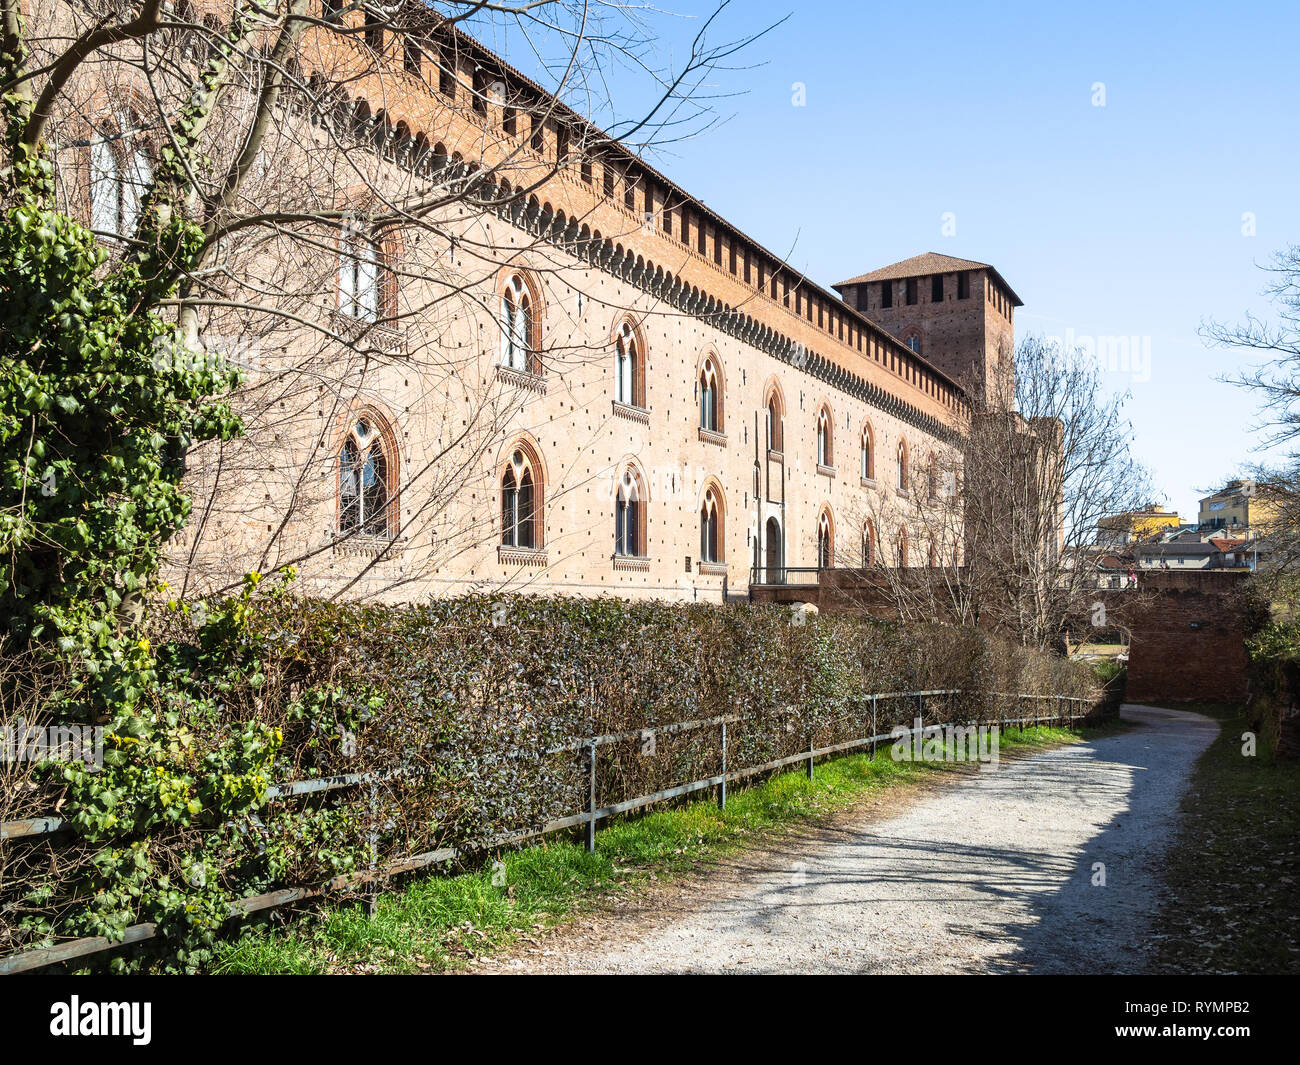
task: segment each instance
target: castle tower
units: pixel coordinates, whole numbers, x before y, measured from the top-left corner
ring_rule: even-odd
[[[1023,303],[992,265],[931,252],[922,254],[833,285],[845,303],[872,319],[958,383],[967,384],[973,374],[977,383],[988,383],[1000,361],[1011,356],[1014,344],[1014,309]]]

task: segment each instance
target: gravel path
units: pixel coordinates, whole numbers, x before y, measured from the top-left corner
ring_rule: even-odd
[[[1143,934],[1159,899],[1159,861],[1170,839],[1192,764],[1218,732],[1216,723],[1197,714],[1126,705],[1122,716],[1139,727],[1104,738],[1003,762],[921,796],[900,813],[873,820],[869,811],[854,811],[837,825],[784,838],[768,851],[726,859],[706,874],[658,892],[636,912],[596,914],[577,920],[519,956],[484,963],[478,971],[590,973],[772,972],[863,973],[1075,972],[1140,973],[1146,955]],[[1094,862],[1105,864],[1105,886],[1093,886]]]

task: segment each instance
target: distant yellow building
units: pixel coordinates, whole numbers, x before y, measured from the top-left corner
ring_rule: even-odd
[[[1246,535],[1261,535],[1268,531],[1267,527],[1276,515],[1276,507],[1261,497],[1254,480],[1240,479],[1229,481],[1223,489],[1200,500],[1198,518],[1198,523],[1203,530],[1234,530]]]
[[[1129,543],[1146,539],[1169,529],[1180,526],[1181,520],[1178,514],[1156,505],[1150,505],[1142,509],[1106,517],[1097,522],[1102,541]]]

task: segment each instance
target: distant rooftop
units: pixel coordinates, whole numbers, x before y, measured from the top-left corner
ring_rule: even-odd
[[[982,269],[989,270],[1006,290],[1015,306],[1022,306],[1023,302],[996,269],[989,264],[955,257],[933,252],[927,252],[832,285],[837,290],[847,286],[878,281],[895,280],[918,276]]]
[[[1224,487],[1201,498],[1202,503],[1223,496],[1238,495],[1254,489],[1256,482],[1249,479],[1232,479]]]

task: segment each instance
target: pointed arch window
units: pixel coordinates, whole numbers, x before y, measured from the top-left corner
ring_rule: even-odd
[[[379,242],[371,235],[350,227],[345,227],[341,240],[339,276],[339,311],[362,322],[377,322],[381,312],[381,279],[383,255]]]
[[[90,148],[90,184],[91,228],[97,231],[114,234],[120,234],[122,174],[116,155],[106,140],[96,138]]]
[[[817,537],[817,562],[818,568],[828,568],[833,565],[834,555],[833,527],[829,511],[823,510],[818,518]]]
[[[502,290],[499,313],[499,322],[501,333],[501,365],[510,369],[526,372],[537,372],[535,307],[531,292],[520,275],[513,275]]]
[[[860,439],[860,478],[864,480],[870,480],[874,478],[874,447],[871,429],[869,424],[863,427]]]
[[[391,537],[395,534],[397,513],[394,503],[398,459],[388,446],[375,418],[364,414],[356,420],[345,438],[339,454],[339,530],[341,534]]]
[[[645,499],[641,480],[636,470],[629,466],[624,472],[617,489],[615,505],[615,555],[623,557],[645,557],[647,553],[646,542]]]
[[[619,404],[643,408],[645,404],[644,391],[644,372],[643,353],[631,321],[624,321],[619,328],[615,340],[615,399]]]
[[[908,449],[905,440],[900,440],[897,450],[897,487],[900,492],[907,492],[909,472],[908,465]]]
[[[868,518],[864,525],[862,539],[862,563],[864,568],[874,565],[877,559],[876,538],[876,533],[874,522]]]
[[[132,236],[140,217],[140,208],[153,179],[152,166],[146,143],[134,130],[138,123],[134,116],[125,113],[117,117],[118,135],[101,129],[92,141],[90,148],[90,176],[89,191],[91,228],[103,234],[119,238]]]
[[[543,486],[536,463],[528,448],[519,447],[514,450],[502,473],[501,480],[501,511],[502,523],[501,544],[508,547],[534,549],[542,547],[542,496]]]
[[[779,395],[774,391],[768,399],[766,414],[767,447],[771,451],[779,454],[783,452],[783,412]]]
[[[708,564],[721,563],[724,559],[724,517],[723,502],[716,486],[711,485],[706,492],[700,511],[700,562]]]
[[[722,378],[714,361],[711,357],[706,359],[701,369],[698,385],[700,412],[700,428],[710,432],[722,432],[722,402],[720,384]]]
[[[817,465],[828,468],[833,467],[833,423],[829,407],[823,406],[818,413],[816,432],[816,447]]]

